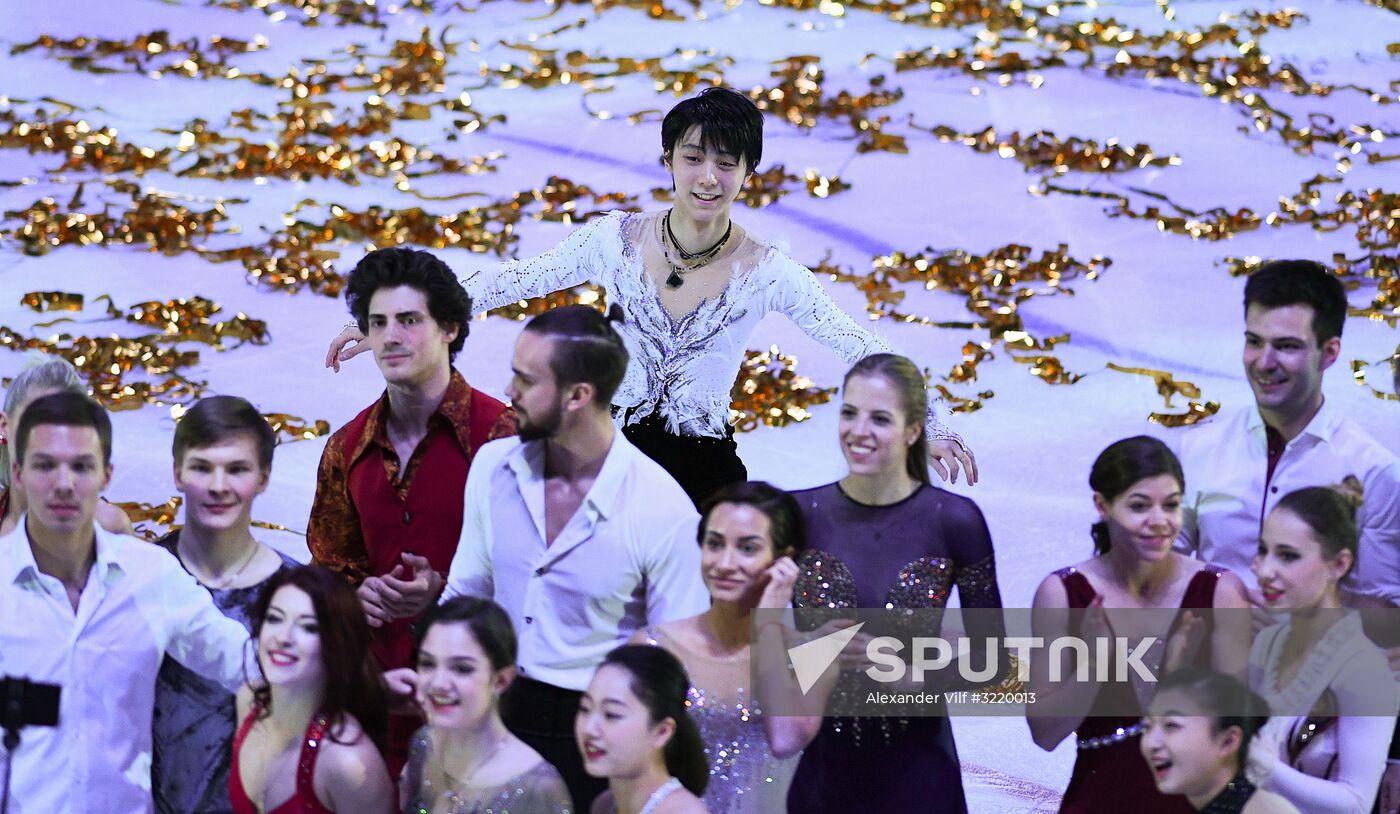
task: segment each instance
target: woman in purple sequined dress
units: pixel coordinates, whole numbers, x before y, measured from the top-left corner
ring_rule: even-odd
[[[922,424],[928,397],[921,371],[907,359],[893,354],[874,354],[857,363],[846,376],[840,419],[840,445],[850,470],[840,481],[795,493],[809,533],[794,596],[795,608],[943,608],[956,585],[963,608],[1000,608],[992,544],[983,515],[972,500],[930,485]],[[966,812],[960,765],[949,720],[945,717],[889,718],[826,717],[815,740],[805,749],[788,795],[788,811],[794,814],[857,812]]]
[[[1177,457],[1158,439],[1140,435],[1111,444],[1095,461],[1089,479],[1100,521],[1092,527],[1096,556],[1048,575],[1034,597],[1036,636],[1049,640],[1075,631],[1085,636],[1157,637],[1158,642],[1141,660],[1156,675],[1175,667],[1209,665],[1226,674],[1243,676],[1249,631],[1247,613],[1212,624],[1209,615],[1180,613],[1183,609],[1248,608],[1248,600],[1238,575],[1172,551],[1181,526],[1184,479]],[[1059,811],[1076,814],[1131,810],[1137,814],[1187,814],[1193,810],[1184,796],[1161,794],[1140,751],[1141,720],[1155,685],[1135,680],[1101,683],[1048,682],[1044,659],[1034,659],[1030,682],[1040,708],[1066,712],[1059,717],[1031,715],[1028,720],[1034,742],[1049,752],[1073,733],[1077,738],[1078,756]],[[1190,617],[1199,645],[1193,656],[1165,658],[1174,634]],[[1076,664],[1066,650],[1060,674],[1073,676]],[[1169,621],[1149,609],[1179,609]],[[1084,609],[1079,625],[1071,624],[1069,609]]]

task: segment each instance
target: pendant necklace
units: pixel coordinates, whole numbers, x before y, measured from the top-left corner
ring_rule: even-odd
[[[670,209],[662,218],[661,239],[663,256],[671,270],[665,281],[667,287],[674,290],[682,286],[684,282],[682,275],[708,264],[717,256],[726,244],[732,233],[732,219],[728,224],[725,232],[718,242],[706,249],[695,252],[688,252],[683,249],[671,230],[669,223]],[[680,259],[680,263],[672,259],[672,250]]]

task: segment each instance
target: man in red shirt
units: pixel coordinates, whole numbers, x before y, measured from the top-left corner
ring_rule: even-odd
[[[473,388],[451,365],[468,332],[471,300],[446,264],[425,251],[389,247],[369,253],[349,275],[345,299],[352,316],[372,349],[387,386],[384,395],[331,436],[321,458],[307,541],[314,560],[356,582],[362,606],[375,633],[373,652],[384,670],[410,666],[413,620],[438,597],[461,535],[465,481],[475,451],[488,441],[516,434],[515,414],[507,405]],[[418,722],[411,716],[395,716],[390,722],[390,770],[396,773],[405,756],[408,737]]]

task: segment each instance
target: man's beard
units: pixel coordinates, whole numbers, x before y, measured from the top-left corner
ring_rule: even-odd
[[[538,421],[532,421],[527,413],[516,410],[518,419],[517,434],[522,443],[552,438],[557,435],[562,423],[562,410],[557,407]]]

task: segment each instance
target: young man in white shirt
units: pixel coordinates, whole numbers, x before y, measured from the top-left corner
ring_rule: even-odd
[[[1357,603],[1400,606],[1400,460],[1355,423],[1324,402],[1322,375],[1338,359],[1348,300],[1341,282],[1321,265],[1312,261],[1288,260],[1265,263],[1246,281],[1244,368],[1255,397],[1255,405],[1188,431],[1181,440],[1180,453],[1186,477],[1186,518],[1180,540],[1182,548],[1195,551],[1200,558],[1229,568],[1253,585],[1249,567],[1256,551],[1262,520],[1282,497],[1302,487],[1338,484],[1349,474],[1361,479],[1365,499],[1358,512],[1360,550],[1351,590]]]
[[[26,490],[28,510],[13,532],[0,539],[0,674],[61,686],[58,726],[26,728],[14,754],[8,756],[12,773],[9,807],[10,814],[82,814],[99,811],[112,814],[145,814],[153,809],[150,777],[153,698],[158,668],[165,653],[197,672],[235,691],[255,663],[245,657],[247,630],[218,611],[211,598],[166,550],[137,539],[110,534],[93,523],[99,499],[111,476],[111,423],[102,407],[81,394],[66,392],[46,396],[28,405],[13,438],[12,481]]]
[[[586,774],[572,733],[579,697],[606,654],[641,627],[699,614],[709,605],[695,542],[698,516],[687,494],[661,467],[634,447],[616,428],[609,413],[610,400],[626,369],[628,355],[621,338],[602,314],[583,305],[553,309],[533,319],[519,336],[512,362],[514,375],[507,391],[518,418],[518,437],[491,442],[479,449],[466,483],[463,531],[448,578],[445,596],[464,594],[496,599],[509,613],[519,637],[519,676],[502,699],[505,724],[559,769],[580,812],[607,784]]]

